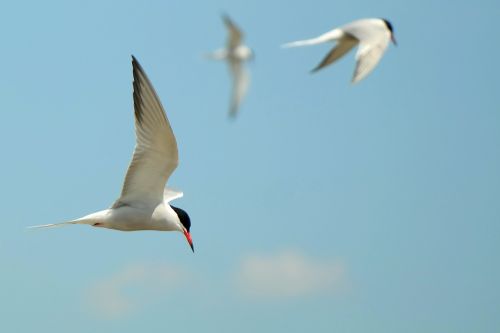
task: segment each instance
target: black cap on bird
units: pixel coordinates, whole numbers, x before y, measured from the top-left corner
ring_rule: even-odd
[[[189,215],[184,210],[174,206],[171,206],[172,208],[176,213],[179,218],[180,221],[184,228],[184,234],[186,238],[186,239],[190,246],[193,252],[194,252],[194,247],[192,239],[190,232],[190,229],[191,223]]]

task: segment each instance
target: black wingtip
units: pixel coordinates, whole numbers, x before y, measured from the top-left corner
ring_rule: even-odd
[[[140,78],[140,74],[138,73],[144,73],[142,67],[134,55],[131,55],[132,59],[133,79],[134,77],[133,84],[133,90],[134,110],[135,116],[139,124],[143,123],[142,122],[142,113],[141,98],[138,92],[140,91],[139,84]]]
[[[221,11],[221,15],[220,13],[222,20],[226,23],[230,23],[232,22],[228,14],[226,13],[228,12],[223,11],[222,13]]]
[[[318,72],[322,67],[323,66],[316,66],[316,67],[311,70],[310,69],[310,74],[314,74]]]
[[[229,109],[228,118],[232,120],[236,119],[238,114],[239,105],[237,103],[233,102],[232,102]]]
[[[138,70],[140,72],[145,76],[147,77],[144,70],[142,66],[135,56],[133,55],[131,55],[132,59],[132,63],[133,67],[134,70]]]
[[[141,66],[139,62],[135,57],[134,55],[131,55],[132,59],[132,64],[134,76],[135,79],[136,72],[143,72],[142,66]]]
[[[223,21],[227,28],[233,28],[239,30],[239,28],[235,22],[233,20],[227,13],[223,12],[221,15]]]

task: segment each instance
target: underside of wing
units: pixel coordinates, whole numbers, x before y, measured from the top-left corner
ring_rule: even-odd
[[[250,79],[249,74],[244,65],[242,61],[234,60],[229,63],[231,72],[233,79],[233,83],[231,101],[229,113],[230,117],[234,117],[237,115],[239,107],[241,103],[245,96],[248,89]]]
[[[236,48],[236,47],[240,45],[243,38],[243,34],[242,32],[234,22],[230,19],[228,15],[223,15],[222,18],[226,27],[227,28],[229,33],[227,45],[230,50],[232,50]]]
[[[364,78],[374,69],[381,59],[388,45],[390,39],[390,35],[384,35],[374,40],[367,40],[361,42],[356,56],[356,67],[352,79],[352,83],[358,82]]]
[[[121,196],[113,206],[130,205],[154,205],[163,201],[164,187],[169,177],[178,165],[178,153],[176,140],[159,98],[141,66],[133,56],[133,74],[134,79],[133,86],[133,95],[135,115],[136,147],[124,181]]]
[[[340,58],[352,49],[359,41],[352,36],[348,35],[343,35],[345,36],[338,40],[337,44],[325,57],[311,72],[315,72],[325,67],[334,62]]]

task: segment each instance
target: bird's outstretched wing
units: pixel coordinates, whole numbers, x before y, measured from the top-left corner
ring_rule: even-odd
[[[243,39],[243,34],[239,27],[230,19],[228,15],[225,14],[221,16],[223,20],[229,33],[227,44],[227,48],[230,50],[234,49],[240,45]]]
[[[337,44],[324,58],[311,72],[315,72],[325,67],[334,62],[350,51],[353,47],[357,45],[359,41],[352,36],[345,34],[342,38],[338,39]]]
[[[352,83],[358,82],[364,78],[374,69],[381,59],[389,43],[390,39],[390,34],[385,34],[377,38],[365,40],[361,41],[358,50],[356,54],[356,67],[352,79]]]
[[[111,207],[116,208],[124,205],[137,206],[152,206],[156,205],[164,200],[164,188],[169,177],[178,165],[178,151],[175,137],[160,101],[152,85],[138,61],[132,55],[133,77],[133,94],[135,117],[136,147],[125,178],[120,198]]]
[[[362,19],[350,23],[340,28],[346,33],[359,40],[359,47],[356,56],[356,67],[353,75],[352,82],[354,83],[358,82],[368,75],[373,70],[380,60],[386,50],[391,38],[391,33],[384,24],[380,24],[380,19]]]
[[[239,107],[241,103],[245,96],[248,89],[250,79],[249,74],[242,61],[234,60],[229,63],[230,68],[233,80],[232,94],[230,107],[229,114],[230,117],[234,117],[237,115]]]

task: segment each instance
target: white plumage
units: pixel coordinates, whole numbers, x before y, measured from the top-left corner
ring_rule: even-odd
[[[133,74],[133,95],[135,115],[136,146],[124,182],[121,195],[110,208],[87,215],[81,218],[62,223],[42,225],[37,227],[50,227],[68,224],[82,224],[124,231],[146,230],[175,231],[183,232],[192,248],[193,248],[191,237],[189,232],[190,222],[188,215],[184,211],[169,204],[172,200],[182,197],[183,193],[165,187],[168,179],[178,165],[178,151],[175,137],[160,101],[153,87],[141,66],[136,59],[132,56]]]
[[[227,15],[223,15],[223,20],[228,32],[228,38],[226,47],[215,51],[207,55],[208,58],[215,60],[222,60],[227,62],[232,76],[233,83],[229,115],[233,117],[237,115],[240,105],[245,96],[249,86],[250,78],[249,72],[245,67],[245,62],[251,59],[254,55],[252,50],[247,46],[243,44],[243,33]]]
[[[312,71],[315,72],[331,64],[344,55],[357,45],[359,45],[358,50],[355,57],[356,61],[356,67],[352,79],[353,84],[358,82],[364,78],[376,67],[384,53],[391,39],[396,44],[393,34],[393,29],[391,23],[384,19],[372,18],[358,20],[332,30],[315,38],[288,43],[283,45],[283,47],[294,47],[321,44],[327,42],[337,42],[337,44]]]

